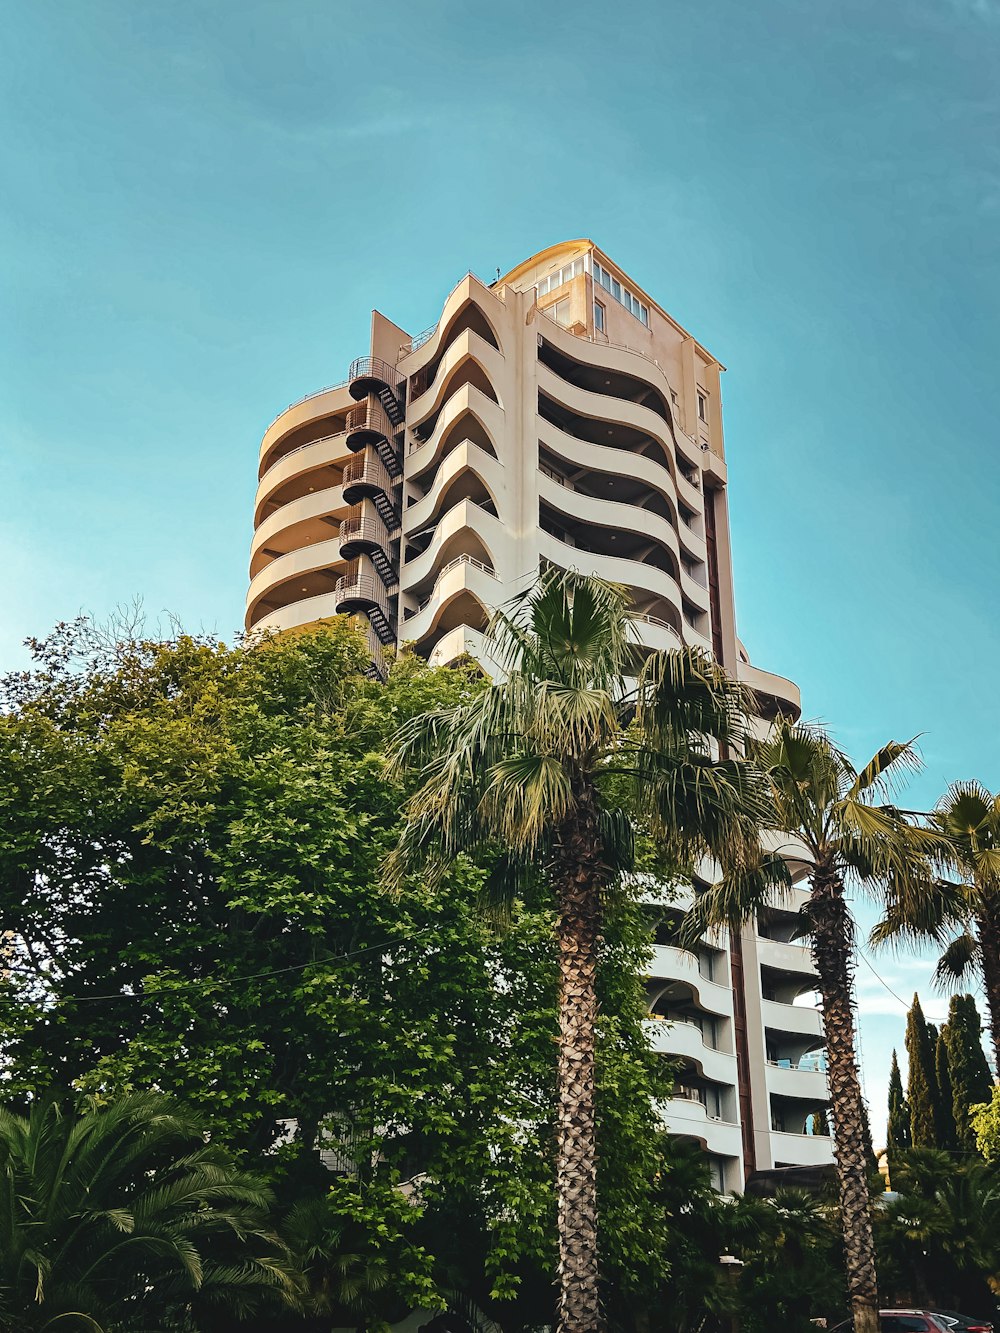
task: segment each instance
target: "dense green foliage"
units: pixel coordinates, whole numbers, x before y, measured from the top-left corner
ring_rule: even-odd
[[[914,1148],[933,1148],[938,1146],[939,1115],[937,1082],[934,1045],[919,1000],[919,996],[915,994],[907,1019],[906,1034],[906,1046],[908,1062],[907,1100],[910,1111],[910,1141]]]
[[[105,643],[82,622],[37,645],[37,670],[7,679],[0,725],[0,928],[9,933],[10,967],[0,1005],[0,1046],[9,1103],[21,1111],[43,1092],[75,1088],[103,1098],[156,1087],[199,1114],[217,1145],[271,1177],[281,1224],[309,1248],[310,1308],[350,1310],[353,1289],[367,1290],[373,1319],[415,1304],[443,1307],[455,1287],[506,1310],[528,1301],[533,1319],[547,1309],[555,1232],[551,1177],[556,979],[550,910],[527,883],[503,932],[484,922],[478,906],[486,870],[460,858],[434,893],[417,877],[386,893],[380,864],[396,838],[407,787],[386,770],[388,736],[410,716],[472,697],[482,686],[476,670],[435,670],[404,656],[383,687],[364,679],[364,643],[347,623],[249,649],[202,641]],[[606,1169],[602,1181],[609,1286],[639,1289],[659,1266],[665,1222],[652,1197],[662,1145],[654,1102],[669,1090],[669,1069],[649,1053],[641,1028],[646,923],[624,893],[607,922],[598,1063]],[[417,1178],[405,1209],[396,1186]],[[332,1181],[318,1150],[340,1171]]]
[[[982,1043],[982,1022],[973,996],[957,994],[951,998],[948,1019],[939,1030],[925,1021],[917,995],[909,1012],[907,1022],[907,1048],[909,1059],[909,1098],[904,1098],[894,1051],[889,1087],[888,1147],[891,1157],[895,1149],[909,1147],[934,1149],[961,1154],[977,1153],[976,1137],[972,1124],[972,1108],[988,1101],[993,1084]]]
[[[941,1033],[946,1047],[951,1084],[952,1115],[955,1127],[956,1147],[968,1152],[976,1151],[976,1140],[971,1121],[972,1108],[989,1100],[993,1085],[982,1042],[982,1022],[973,996],[967,994],[951,996],[948,1018]]]
[[[0,1109],[0,1325],[14,1333],[53,1327],[80,1328],[83,1314],[102,1328],[182,1328],[200,1310],[219,1307],[234,1313],[253,1313],[273,1295],[293,1304],[297,1296],[289,1255],[269,1227],[270,1191],[263,1182],[239,1170],[223,1147],[205,1142],[201,1126],[182,1108],[149,1093],[130,1095],[105,1104],[86,1098],[78,1110],[42,1098],[23,1119]]]
[[[888,1100],[887,1142],[890,1170],[893,1169],[899,1150],[906,1150],[910,1145],[910,1113],[903,1089],[897,1054],[893,1049],[890,1073]]]
[[[0,1326],[31,1331],[86,1303],[104,1331],[315,1333],[333,1327],[380,1329],[415,1308],[484,1312],[509,1333],[550,1321],[556,1248],[553,1164],[557,974],[548,886],[523,876],[503,930],[481,916],[496,851],[456,859],[437,886],[406,876],[389,894],[379,876],[411,787],[384,760],[388,738],[411,717],[475,699],[484,686],[474,669],[438,671],[404,656],[381,687],[363,677],[364,645],[346,623],[252,649],[181,637],[171,642],[106,642],[81,622],[38,644],[36,670],[4,680],[0,732],[0,920],[9,968],[0,983],[0,1046],[7,1110],[0,1114]],[[845,1313],[837,1205],[796,1195],[720,1202],[699,1154],[662,1136],[655,1104],[669,1091],[669,1068],[649,1053],[642,1029],[648,921],[622,885],[604,919],[597,1060],[604,1293],[612,1329],[635,1333],[663,1328],[690,1333],[738,1313],[746,1333],[807,1330],[809,1317]],[[904,1198],[878,1217],[877,1239],[887,1298],[975,1304],[997,1276],[996,1172],[1000,1163],[1000,1095],[991,1095],[974,1001],[955,996],[935,1053],[946,1065],[959,1150],[978,1145],[983,1161],[907,1154],[908,1114],[899,1081],[893,1179]],[[52,1170],[61,1145],[77,1143],[68,1172]],[[647,825],[639,842],[645,869],[657,864]],[[724,1252],[743,1261],[736,1284],[718,1260]],[[55,1328],[92,1329],[82,1318]]]
[[[957,1148],[957,1140],[953,1104],[953,1093],[948,1046],[945,1033],[943,1029],[934,1034],[935,1075],[937,1134],[937,1147],[949,1151]],[[932,1025],[928,1025],[932,1036],[935,1031]]]
[[[990,1099],[982,1104],[972,1108],[971,1120],[978,1150],[990,1165],[1000,1168],[1000,1084],[992,1088]]]
[[[952,1153],[931,1149],[914,1149],[904,1155],[893,1177],[893,1186],[902,1195],[877,1215],[885,1300],[897,1303],[956,1309],[980,1316],[991,1312],[1000,1288],[1000,1173],[977,1158],[957,1159]]]

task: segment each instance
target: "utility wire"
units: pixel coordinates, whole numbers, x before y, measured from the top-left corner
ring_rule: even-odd
[[[73,1003],[82,1003],[115,1000],[157,1000],[181,990],[235,985],[255,980],[301,971],[313,966],[345,961],[376,951],[388,951],[417,939],[431,931],[435,927],[428,925],[411,935],[358,949],[343,954],[311,959],[303,963],[234,977],[200,978],[181,981],[162,991],[121,992],[73,997]],[[0,961],[0,977],[6,972],[17,971],[22,974],[39,977],[28,969],[15,969],[4,966]],[[11,1004],[20,1002],[11,997],[0,997],[3,1002]]]
[[[888,984],[874,966],[862,949],[858,947],[857,952],[872,973],[889,994],[901,1005],[904,1010],[909,1011],[910,1005],[900,997]]]

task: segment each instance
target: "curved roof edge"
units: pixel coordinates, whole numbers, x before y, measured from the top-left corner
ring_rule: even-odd
[[[576,253],[582,250],[587,250],[597,248],[592,240],[585,238],[560,242],[545,248],[521,262],[499,279],[496,285],[501,286],[506,283],[515,281],[524,272],[546,259],[552,258],[561,253]]]
[[[556,243],[537,252],[517,265],[491,285],[499,287],[515,281],[528,270],[546,260],[553,260],[559,255],[572,256],[588,250],[593,250],[617,272],[620,278],[636,290],[684,337],[690,339],[705,358],[715,363],[723,373],[727,368],[703,344],[671,315],[647,289],[628,274],[612,257],[589,238],[577,238]]]

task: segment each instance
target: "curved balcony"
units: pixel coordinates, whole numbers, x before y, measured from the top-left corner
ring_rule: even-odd
[[[782,713],[796,721],[802,716],[800,688],[788,679],[741,661],[738,665],[737,673],[739,681],[753,691],[761,707],[762,715],[772,716]]]
[[[319,486],[328,485],[330,470],[338,472],[340,468],[350,457],[351,451],[347,448],[346,431],[341,431],[303,445],[283,456],[268,468],[260,478],[255,497],[255,523],[259,523],[264,516],[263,511],[271,497],[284,487],[316,471],[320,476]]]
[[[488,556],[492,568],[492,551],[503,541],[504,533],[500,521],[472,499],[464,498],[445,511],[440,517],[427,548],[403,566],[404,589],[419,597],[425,596],[429,579],[439,577],[441,567],[450,561],[450,556],[464,553],[454,549],[462,540],[461,534],[470,533],[472,538],[466,543],[466,552],[484,564],[483,556]]]
[[[330,531],[330,521],[342,513],[346,507],[341,486],[332,486],[326,489],[315,491],[281,506],[268,515],[257,527],[252,538],[250,569],[252,578],[263,568],[269,558],[267,549],[275,544],[297,549],[328,538]]]
[[[475,304],[482,311],[488,325],[496,332],[498,320],[498,307],[502,309],[503,303],[485,284],[472,273],[467,273],[459,282],[445,300],[438,322],[427,333],[400,349],[400,360],[404,362],[407,375],[414,375],[433,362],[440,350],[443,339],[447,338],[453,322],[467,304]]]
[[[540,415],[537,425],[540,444],[576,469],[605,474],[613,478],[626,477],[631,481],[642,484],[665,499],[674,517],[672,524],[690,556],[703,562],[708,558],[704,538],[685,524],[679,524],[676,518],[678,509],[677,490],[673,474],[656,459],[627,448],[599,444],[580,438]]]
[[[675,651],[683,647],[683,637],[680,631],[666,620],[649,613],[632,613],[632,618],[639,643],[644,647],[659,652]]]
[[[823,1032],[822,1015],[819,1010],[811,1006],[784,1003],[762,998],[761,1009],[764,1028],[780,1032],[813,1037],[820,1037]]]
[[[339,540],[335,537],[324,541],[316,542],[289,552],[273,560],[257,573],[250,583],[247,595],[247,625],[256,625],[255,612],[260,602],[281,585],[291,579],[329,569],[342,563]]]
[[[470,595],[484,611],[484,618],[492,612],[503,598],[504,591],[494,572],[481,561],[463,553],[438,571],[433,586],[415,613],[401,622],[400,639],[420,644],[436,631],[447,609],[459,599]],[[458,626],[448,626],[449,632]]]
[[[472,329],[466,329],[449,344],[442,357],[433,381],[424,392],[412,398],[408,406],[407,416],[409,426],[417,428],[440,408],[448,393],[448,386],[453,375],[464,362],[471,361],[477,364],[499,400],[498,383],[505,375],[505,363],[503,354]]]
[[[693,1138],[706,1150],[725,1157],[742,1158],[742,1133],[739,1125],[709,1116],[705,1105],[695,1096],[689,1097],[677,1094],[661,1105],[666,1129],[672,1134]]]
[[[818,1166],[827,1165],[833,1161],[833,1138],[817,1135],[797,1134],[775,1131],[771,1131],[770,1140],[774,1161],[781,1164]]]
[[[563,569],[577,569],[581,574],[592,575],[642,591],[665,601],[675,609],[685,642],[689,642],[691,628],[683,619],[683,608],[679,585],[671,575],[660,569],[637,560],[588,552],[565,542],[543,530],[539,535],[539,551],[552,563]]]
[[[428,658],[429,666],[444,666],[462,657],[469,656],[483,663],[488,657],[483,632],[464,624],[457,626],[442,636],[435,645]]]
[[[253,626],[254,633],[282,632],[315,624],[332,618],[339,614],[336,604],[336,594],[333,591],[301,599],[277,610],[270,612],[255,622]]]
[[[695,996],[700,1007],[708,1012],[733,1019],[733,996],[730,988],[710,980],[701,973],[697,958],[689,952],[670,945],[653,945],[652,950],[653,956],[649,965],[649,976],[655,980],[661,979],[682,981],[689,985]]]
[[[407,507],[404,516],[404,530],[408,533],[415,533],[431,523],[440,519],[437,510],[439,502],[451,483],[465,471],[470,471],[477,475],[495,497],[504,489],[503,465],[497,460],[471,441],[466,440],[450,451],[442,461],[426,494]]]
[[[308,395],[291,405],[278,415],[264,433],[259,450],[259,462],[262,466],[277,445],[288,436],[311,424],[329,417],[339,421],[351,404],[351,398],[345,382]]]
[[[786,972],[801,973],[809,977],[815,976],[810,946],[802,943],[781,941],[758,936],[756,940],[756,948],[759,963],[763,966]]]
[[[650,408],[624,399],[613,398],[581,388],[562,378],[548,366],[538,364],[538,383],[543,392],[567,411],[600,422],[621,423],[640,433],[657,441],[668,459],[673,460],[674,438],[669,425],[661,416]],[[675,481],[678,494],[688,506],[698,512],[703,508],[703,497],[700,487],[687,480],[682,469],[678,469]]]
[[[806,1099],[822,1102],[828,1101],[829,1093],[826,1069],[804,1066],[787,1066],[780,1062],[768,1061],[766,1071],[766,1081],[769,1094],[799,1099]]]
[[[669,413],[669,425],[676,443],[680,448],[690,466],[701,469],[703,451],[699,443],[686,432],[677,420],[677,410],[672,403],[672,389],[666,374],[657,361],[637,350],[618,347],[570,333],[548,318],[540,331],[544,339],[560,353],[597,377],[610,373],[638,381],[659,394]],[[604,394],[618,402],[629,403],[630,399]]]
[[[387,645],[395,641],[394,616],[388,590],[371,563],[363,556],[353,560],[344,574],[337,580],[335,592],[338,614],[362,613],[368,617],[381,643]]]
[[[407,472],[409,477],[416,478],[438,463],[445,440],[451,435],[452,429],[464,416],[471,416],[478,424],[486,440],[499,458],[504,430],[504,414],[500,406],[474,386],[465,384],[443,404],[432,431],[426,440],[410,439],[407,456]]]
[[[703,614],[709,614],[709,596],[707,588],[698,583],[686,572],[680,559],[680,546],[677,532],[668,520],[658,514],[631,504],[592,497],[582,492],[560,484],[545,473],[539,473],[539,495],[551,509],[581,525],[606,530],[619,545],[625,545],[620,534],[627,533],[661,547],[672,557],[676,572],[672,576],[694,607]]]
[[[737,1084],[737,1067],[735,1055],[716,1049],[705,1042],[701,1031],[695,1023],[676,1019],[649,1018],[645,1024],[651,1047],[656,1052],[672,1056],[682,1056],[693,1064],[702,1076],[713,1081],[733,1085]]]

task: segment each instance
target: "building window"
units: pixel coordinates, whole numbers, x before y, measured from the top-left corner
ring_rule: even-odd
[[[584,272],[584,261],[581,257],[553,273],[542,278],[536,283],[537,295],[544,295],[576,276]]]
[[[697,397],[698,417],[703,422],[707,422],[707,400],[705,394],[698,392]]]
[[[570,322],[570,298],[565,297],[548,306],[543,308],[543,313],[563,327],[568,329]]]
[[[594,301],[594,325],[596,330],[603,332],[605,331],[605,307],[601,302]]]
[[[648,307],[636,297],[604,268],[596,258],[593,261],[593,273],[594,281],[604,288],[612,297],[630,311],[644,326],[648,327],[649,321]]]
[[[725,1165],[722,1159],[714,1154],[709,1156],[710,1181],[713,1188],[719,1193],[726,1193],[726,1178]]]

